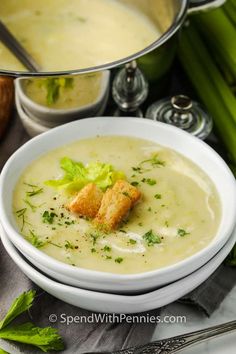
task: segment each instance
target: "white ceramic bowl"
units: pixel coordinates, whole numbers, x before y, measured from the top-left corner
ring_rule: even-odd
[[[51,122],[43,122],[39,119],[33,116],[33,114],[28,112],[24,109],[20,101],[18,93],[16,91],[15,96],[15,100],[17,112],[20,119],[25,129],[29,135],[30,137],[34,137],[47,131],[50,129],[60,125],[57,121]],[[101,116],[104,112],[106,108],[107,101],[107,97],[103,102],[101,106],[98,107],[98,111],[97,112],[93,112],[95,117],[96,116]],[[108,98],[109,91],[107,92],[107,96]]]
[[[211,260],[198,270],[184,278],[162,288],[140,295],[124,295],[110,294],[82,289],[62,284],[49,278],[38,271],[29,263],[21,255],[10,241],[6,234],[0,231],[0,235],[4,246],[9,255],[22,271],[35,283],[50,294],[70,304],[93,311],[108,313],[119,313],[124,314],[145,312],[154,309],[159,308],[175,301],[192,291],[207,279],[218,267],[224,260],[232,248],[236,241],[236,229],[223,248]]]
[[[27,78],[17,78],[15,81],[15,90],[18,97],[21,105],[25,111],[27,115],[32,117],[32,119],[36,119],[39,124],[39,121],[44,125],[52,124],[57,125],[67,123],[73,120],[83,118],[92,117],[96,116],[99,111],[101,115],[101,107],[104,107],[107,102],[108,98],[109,90],[110,72],[111,71],[107,70],[102,72],[101,81],[101,88],[97,98],[93,103],[84,106],[80,106],[76,108],[64,109],[55,109],[41,105],[35,102],[26,95],[24,88],[24,81],[29,79]]]
[[[98,118],[86,119],[70,123],[56,128],[33,139],[20,148],[17,152],[13,154],[4,167],[0,179],[0,219],[3,227],[16,247],[49,275],[53,274],[54,278],[64,283],[89,289],[118,293],[144,292],[177,280],[195,271],[211,259],[224,245],[230,237],[236,222],[236,185],[234,177],[225,163],[218,154],[205,143],[187,133],[168,125],[138,118],[114,118],[104,117]],[[214,183],[218,191],[222,206],[222,217],[217,234],[210,244],[202,250],[188,258],[173,265],[145,273],[126,275],[113,274],[73,267],[58,261],[48,256],[25,240],[18,232],[12,209],[12,194],[19,177],[25,168],[35,159],[53,149],[76,140],[95,136],[97,135],[118,135],[139,137],[153,141],[176,150],[190,159],[205,171]]]
[[[23,126],[30,137],[34,137],[47,131],[50,129],[49,127],[42,124],[28,116],[21,105],[17,92],[15,95],[15,99],[16,109],[19,117],[21,121]]]

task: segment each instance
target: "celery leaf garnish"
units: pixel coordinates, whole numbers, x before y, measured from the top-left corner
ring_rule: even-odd
[[[125,175],[119,171],[115,171],[112,165],[98,162],[92,162],[87,165],[85,165],[81,162],[74,161],[67,157],[61,158],[60,165],[61,169],[64,171],[64,175],[62,179],[52,180],[46,181],[45,184],[51,187],[62,189],[66,189],[70,191],[78,191],[86,185],[91,182],[96,184],[100,189],[105,190],[111,186],[119,179],[124,179]]]

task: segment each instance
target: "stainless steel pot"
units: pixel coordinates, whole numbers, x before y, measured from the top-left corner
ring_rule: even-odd
[[[199,10],[221,5],[225,0],[118,0],[136,8],[150,18],[157,25],[161,32],[161,37],[147,47],[140,51],[129,56],[116,61],[93,67],[83,69],[49,72],[34,72],[24,71],[26,72],[12,71],[0,70],[0,74],[16,77],[21,76],[47,76],[72,75],[99,71],[114,68],[144,56],[163,46],[165,43],[169,48],[171,44],[170,40],[175,35],[182,25],[188,13]]]

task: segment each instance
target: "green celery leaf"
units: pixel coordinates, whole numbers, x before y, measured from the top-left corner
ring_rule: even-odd
[[[0,322],[0,330],[1,330],[5,327],[11,322],[18,316],[22,313],[28,310],[31,307],[37,291],[31,290],[30,291],[22,293],[19,297],[15,299],[3,320],[1,321]]]
[[[80,162],[76,162],[70,159],[71,158],[63,157],[60,162],[60,166],[66,173],[66,177],[69,179],[73,180],[78,177],[81,178],[86,178],[86,170],[84,165]]]
[[[47,103],[48,105],[52,105],[54,103],[59,99],[60,95],[60,89],[63,88],[73,88],[73,78],[48,78],[44,80],[43,79],[43,83],[46,87],[47,93]]]
[[[10,354],[4,350],[0,348],[0,354]]]
[[[26,324],[12,326],[10,325],[4,329],[0,330],[0,338],[14,341],[31,345],[35,346],[42,350],[43,352],[47,352],[52,350],[59,351],[64,349],[64,345],[61,337],[58,333],[56,329],[49,327],[43,328],[37,327],[32,323],[24,323]]]
[[[51,187],[62,189],[66,189],[69,191],[78,191],[91,182],[95,183],[98,187],[104,190],[111,186],[119,179],[125,179],[125,174],[119,171],[115,171],[112,165],[98,162],[92,162],[86,166],[83,163],[74,161],[67,157],[63,157],[60,162],[60,167],[65,173],[62,179],[46,181],[45,184]]]

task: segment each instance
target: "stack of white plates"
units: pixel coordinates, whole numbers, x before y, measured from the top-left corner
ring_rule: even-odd
[[[73,122],[50,131],[30,141],[17,151],[9,160],[5,166],[0,177],[0,218],[3,228],[1,233],[2,241],[7,251],[13,260],[30,279],[52,295],[71,304],[90,310],[109,313],[133,313],[147,311],[170,303],[182,297],[205,281],[223,261],[233,246],[236,240],[236,231],[234,231],[236,218],[236,187],[234,178],[224,161],[207,145],[188,134],[174,127],[142,119],[126,118],[96,118]],[[211,243],[202,250],[190,257],[173,265],[145,273],[125,275],[100,272],[71,266],[58,261],[50,257],[32,245],[21,236],[16,227],[12,213],[12,194],[17,181],[23,171],[29,163],[50,150],[73,141],[99,135],[122,135],[138,137],[154,141],[178,151],[200,166],[213,181],[219,194],[222,207],[222,216],[218,231]]]

